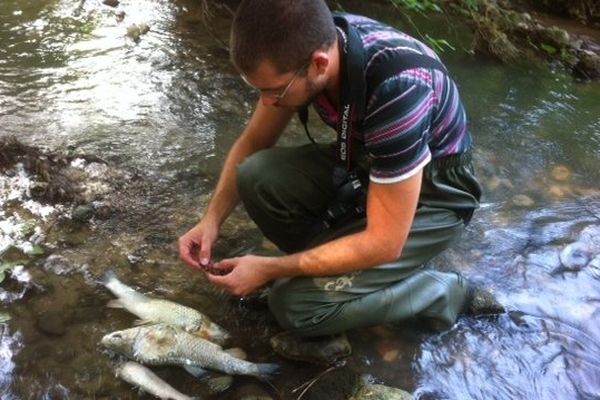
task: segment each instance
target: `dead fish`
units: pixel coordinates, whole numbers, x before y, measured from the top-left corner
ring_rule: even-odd
[[[141,326],[114,332],[106,335],[101,339],[101,345],[110,350],[119,352],[131,359],[146,365],[179,365],[198,377],[204,368],[219,371],[232,375],[249,375],[264,380],[269,378],[279,370],[278,364],[267,364],[253,363],[242,359],[236,356],[240,350],[236,349],[223,350],[221,346],[191,334],[175,326],[162,324],[146,326]]]
[[[105,274],[103,281],[104,286],[119,298],[108,303],[108,307],[123,308],[139,317],[142,320],[136,322],[137,325],[151,323],[163,323],[177,326],[193,334],[209,340],[218,344],[223,344],[230,338],[230,334],[224,329],[210,320],[207,316],[196,310],[176,303],[171,301],[159,299],[144,295],[119,281],[114,272],[110,271]]]
[[[200,400],[196,397],[191,397],[183,394],[171,386],[146,367],[136,362],[128,361],[117,367],[116,372],[117,376],[131,384],[152,395],[160,399],[167,400]]]

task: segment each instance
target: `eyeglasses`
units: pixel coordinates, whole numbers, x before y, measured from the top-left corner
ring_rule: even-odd
[[[259,92],[261,96],[268,97],[277,101],[281,101],[287,94],[287,93],[299,76],[304,71],[308,68],[307,64],[296,71],[293,76],[285,87],[282,91],[270,89],[259,89],[253,86],[247,79],[243,74],[241,76],[245,83],[251,87]]]

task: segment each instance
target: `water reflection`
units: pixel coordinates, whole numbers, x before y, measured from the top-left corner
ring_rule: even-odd
[[[127,211],[106,222],[96,221],[83,227],[61,222],[46,228],[48,251],[61,258],[51,262],[42,257],[23,271],[31,275],[28,283],[14,279],[0,284],[2,311],[7,310],[13,319],[0,325],[0,398],[137,398],[128,385],[113,378],[113,359],[96,348],[99,338],[107,332],[132,326],[131,316],[103,307],[110,296],[97,281],[107,268],[119,268],[125,281],[149,293],[201,309],[235,334],[235,344],[247,350],[252,359],[272,361],[267,338],[278,329],[264,308],[253,308],[214,290],[201,275],[184,268],[178,258],[175,240],[195,219],[207,200],[227,150],[239,134],[256,98],[230,67],[227,55],[202,28],[199,1],[123,1],[117,11],[98,2],[72,0],[8,1],[0,3],[0,135],[13,134],[30,143],[66,150],[72,147],[141,171],[149,186],[130,196],[124,187]],[[459,246],[433,262],[438,268],[455,269],[493,290],[514,312],[495,320],[462,319],[453,330],[440,335],[377,329],[351,333],[355,355],[349,365],[381,382],[415,391],[416,397],[442,399],[599,398],[600,270],[598,176],[600,169],[600,85],[577,86],[567,77],[527,65],[505,67],[456,53],[444,55],[457,79],[470,114],[477,147],[477,168],[486,189],[483,205]],[[241,210],[224,227],[223,237],[216,251],[218,257],[261,249],[262,238]],[[290,362],[275,384],[285,394],[316,374],[315,370]],[[206,386],[183,373],[166,368],[158,371],[165,380],[189,393],[207,394]],[[588,243],[585,266],[565,268],[564,251],[571,243]],[[400,25],[388,8],[348,1],[348,7]],[[151,28],[137,43],[126,36],[127,25],[144,22]],[[282,142],[287,145],[306,141],[295,122]],[[30,217],[18,207],[2,206],[2,219]],[[310,121],[318,141],[333,137],[314,117]],[[215,18],[215,31],[226,39],[228,18]],[[235,388],[248,382],[240,382],[221,398],[236,398]],[[121,8],[126,14],[122,22],[115,15]]]
[[[422,346],[417,363],[422,383],[415,393],[417,398],[430,399],[542,399],[550,398],[563,399],[591,399],[600,396],[600,363],[597,358],[600,349],[598,340],[579,329],[557,320],[513,313],[512,315],[502,317],[492,323],[482,320],[464,320],[448,334],[426,341]]]

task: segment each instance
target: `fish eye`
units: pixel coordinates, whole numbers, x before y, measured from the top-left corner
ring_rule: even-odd
[[[123,338],[121,333],[115,333],[112,335],[112,339],[121,339]]]

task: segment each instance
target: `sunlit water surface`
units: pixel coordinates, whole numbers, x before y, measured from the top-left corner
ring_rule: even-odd
[[[230,67],[227,54],[202,25],[200,6],[193,1],[122,1],[117,10],[95,1],[55,0],[3,0],[0,7],[0,135],[13,135],[25,142],[58,151],[73,150],[95,154],[125,169],[135,169],[152,183],[146,197],[131,200],[131,214],[119,221],[92,223],[90,228],[60,241],[64,231],[49,236],[49,249],[71,261],[73,268],[63,273],[40,267],[23,272],[24,285],[0,283],[2,309],[12,319],[0,324],[0,395],[1,399],[143,398],[113,376],[114,358],[99,349],[97,342],[107,332],[131,326],[134,318],[123,311],[104,308],[111,296],[98,282],[105,270],[114,269],[124,281],[148,293],[201,309],[234,333],[234,344],[246,349],[251,360],[284,362],[271,353],[267,338],[278,330],[265,308],[232,299],[209,286],[202,275],[185,268],[178,258],[175,239],[194,223],[216,181],[224,156],[252,111],[255,97]],[[600,85],[574,83],[569,77],[533,66],[501,66],[487,60],[446,52],[443,56],[460,85],[470,117],[477,148],[477,168],[485,188],[484,202],[459,246],[431,263],[439,268],[459,270],[473,280],[490,288],[512,312],[493,320],[461,318],[454,328],[441,334],[397,331],[381,327],[350,333],[354,352],[346,367],[370,375],[374,381],[403,388],[424,399],[600,399],[600,231],[600,196],[596,183],[600,177]],[[297,398],[291,391],[321,370],[285,361],[281,375],[273,382],[278,391],[249,379],[237,379],[233,389],[214,398],[239,398],[239,388],[252,384],[279,398]],[[262,237],[239,209],[228,224],[216,253],[221,256],[262,250]],[[158,368],[159,375],[184,392],[207,395],[207,387],[176,368]],[[388,8],[349,4],[346,9],[364,12],[399,26],[408,23]],[[229,20],[224,10],[212,21],[213,33],[226,40]],[[146,23],[151,28],[137,43],[125,35],[128,25]],[[455,27],[444,18],[431,24],[432,35],[444,35]],[[294,123],[283,144],[305,143],[299,127]],[[312,118],[318,140],[334,138]],[[576,268],[570,260],[569,245],[578,247]],[[115,15],[120,9],[126,12],[122,22]]]

